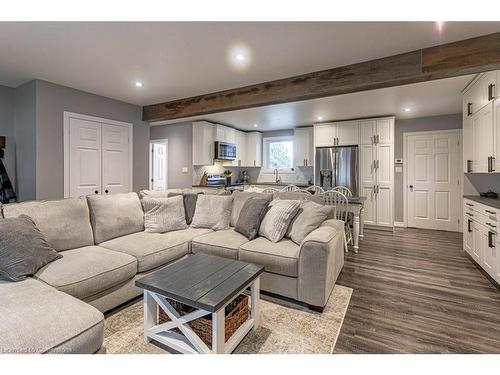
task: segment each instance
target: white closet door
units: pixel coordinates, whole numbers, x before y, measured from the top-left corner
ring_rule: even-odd
[[[101,194],[101,123],[75,118],[70,118],[69,124],[69,192],[71,197],[75,197],[92,194]]]
[[[130,191],[129,182],[129,176],[130,172],[129,165],[129,127],[102,123],[102,179],[103,193],[108,194],[125,193]]]

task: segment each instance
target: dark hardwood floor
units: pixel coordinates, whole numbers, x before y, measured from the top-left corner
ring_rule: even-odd
[[[350,303],[335,349],[335,353],[500,353],[500,293],[476,267],[463,251],[461,234],[448,232],[410,229],[399,229],[395,232],[366,231],[358,255],[350,251],[346,256],[345,267],[336,283],[354,288]]]

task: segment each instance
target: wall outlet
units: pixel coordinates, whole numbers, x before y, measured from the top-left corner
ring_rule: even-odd
[[[183,167],[182,169],[182,173],[188,173],[188,168],[187,167]]]

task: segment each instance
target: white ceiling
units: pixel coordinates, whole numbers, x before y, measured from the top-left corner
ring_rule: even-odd
[[[0,23],[0,84],[14,87],[34,78],[42,79],[135,104],[144,105],[212,92],[391,55],[447,42],[500,31],[500,23],[446,23],[442,33],[438,32],[434,22],[403,23],[399,22],[317,22],[223,23],[193,22],[179,23],[169,22],[147,23],[39,23],[25,22],[21,23]],[[235,71],[226,62],[227,49],[236,42],[244,43],[251,49],[253,58],[249,68],[243,71]],[[135,88],[135,81],[144,82],[144,88]],[[292,108],[301,109],[300,104],[293,104]],[[426,108],[433,103],[426,102]],[[361,108],[371,104],[364,103]]]
[[[458,113],[462,112],[462,97],[461,92],[473,77],[473,75],[465,76],[395,87],[324,98],[227,112],[154,123],[152,125],[170,124],[182,121],[200,120],[201,119],[219,123],[231,125],[242,130],[255,130],[264,131],[284,129],[289,129],[297,126],[308,125],[318,122],[318,116],[322,117],[324,121],[349,119],[389,115],[394,115],[398,118],[414,118]],[[411,112],[405,112],[404,108],[410,108]],[[257,129],[252,125],[258,124]]]

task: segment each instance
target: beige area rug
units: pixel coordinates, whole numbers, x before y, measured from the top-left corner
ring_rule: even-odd
[[[275,354],[328,354],[332,353],[346,313],[353,289],[336,284],[329,300],[322,314],[310,311],[306,307],[265,295],[261,295],[261,323],[259,329],[249,332],[233,353],[244,354],[270,353]],[[143,333],[143,310],[142,299],[107,317],[105,321],[104,344],[109,354],[163,354],[168,353],[159,343],[145,343]]]

